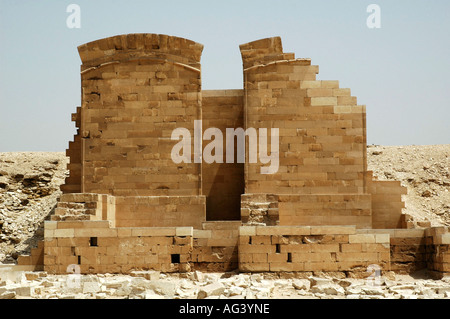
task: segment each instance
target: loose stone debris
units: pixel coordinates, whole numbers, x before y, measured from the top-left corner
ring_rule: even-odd
[[[0,299],[306,299],[450,299],[450,277],[445,277],[439,280],[425,278],[423,273],[421,279],[408,275],[396,275],[391,273],[386,276],[381,276],[377,284],[370,280],[364,279],[347,278],[341,279],[336,275],[306,273],[298,274],[281,273],[275,276],[269,273],[246,274],[234,272],[228,273],[209,273],[193,272],[181,274],[167,274],[154,271],[137,271],[127,275],[100,274],[96,275],[51,275],[44,272],[4,271],[0,266]]]

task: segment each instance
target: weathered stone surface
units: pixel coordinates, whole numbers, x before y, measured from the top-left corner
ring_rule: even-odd
[[[294,279],[292,283],[292,285],[295,289],[304,290],[309,290],[311,286],[311,281],[307,279]]]
[[[385,292],[382,287],[364,287],[363,289],[362,287],[362,292],[367,295],[379,295],[384,296],[385,294]]]
[[[160,276],[160,272],[158,271],[134,271],[129,274],[133,277],[142,277],[148,280],[158,280]]]
[[[222,294],[225,290],[225,288],[221,283],[215,282],[217,283],[212,283],[207,285],[200,288],[197,295],[197,299],[204,299],[208,297],[218,296]]]
[[[94,281],[88,281],[83,283],[83,287],[82,291],[84,294],[91,293],[96,293],[101,291],[101,287],[99,283]]]
[[[7,291],[1,294],[0,295],[0,299],[15,299],[16,297],[16,292],[14,291]]]
[[[156,293],[160,295],[164,295],[172,299],[175,294],[176,286],[174,283],[160,280],[161,281],[154,281],[146,282],[145,284],[145,288],[150,289],[151,289]]]
[[[346,293],[345,292],[344,288],[337,284],[332,281],[333,280],[323,278],[315,277],[311,277],[309,278],[308,278],[311,284],[311,292],[316,293],[330,295],[343,295]]]
[[[26,279],[30,281],[38,279],[40,276],[40,274],[39,273],[31,272],[27,272],[23,275],[25,275]]]
[[[329,295],[343,295],[345,294],[345,290],[340,286],[336,284],[332,283],[326,283],[328,284],[323,284],[317,285],[312,287],[311,290],[313,293],[319,293]]]

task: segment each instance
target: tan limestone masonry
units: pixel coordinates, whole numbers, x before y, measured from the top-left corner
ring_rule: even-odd
[[[294,53],[284,53],[280,37],[257,40],[240,46],[243,63],[243,88],[236,90],[202,90],[201,65],[202,45],[187,39],[159,34],[126,34],[94,41],[78,47],[81,63],[81,104],[71,116],[78,130],[67,151],[70,174],[61,188],[63,192],[51,221],[45,222],[45,240],[27,256],[20,256],[19,264],[34,264],[50,273],[62,274],[76,270],[82,273],[127,273],[131,271],[152,269],[167,272],[183,272],[199,269],[210,271],[280,272],[333,271],[364,273],[376,266],[382,271],[409,272],[425,268],[440,273],[450,272],[450,233],[448,228],[411,229],[402,211],[406,189],[398,182],[378,181],[367,171],[366,144],[366,106],[360,104],[348,88],[341,88],[338,81],[318,79],[319,67],[306,58],[296,58]],[[245,162],[237,161],[238,143],[233,146],[235,161],[209,162],[194,160],[196,148],[195,123],[201,123],[201,131],[215,127],[225,134],[226,129],[278,129],[278,150],[270,151],[276,141],[267,133],[267,150],[278,157],[278,169],[270,174],[261,173],[267,162],[250,160],[253,156],[246,142]],[[191,146],[192,161],[175,163],[170,154],[178,141],[171,138],[176,128],[184,128],[193,136]],[[210,141],[202,140],[199,148],[205,148]]]

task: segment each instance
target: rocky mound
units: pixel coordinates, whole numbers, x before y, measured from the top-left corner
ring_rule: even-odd
[[[406,207],[403,212],[411,215],[416,221],[430,221],[432,226],[450,226],[450,144],[445,145],[415,146],[368,146],[368,170],[372,170],[375,176],[380,180],[396,180],[401,181],[403,186],[407,186],[408,194],[403,197]]]
[[[61,194],[59,187],[64,181],[66,176],[68,159],[64,153],[36,152],[23,152],[18,153],[0,153],[0,263],[13,262],[18,255],[28,253],[31,247],[37,247],[37,241],[43,239],[43,222],[52,212],[58,198]]]

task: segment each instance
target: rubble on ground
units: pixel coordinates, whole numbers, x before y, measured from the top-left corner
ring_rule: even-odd
[[[280,273],[274,279],[274,274],[260,273],[256,274],[242,273],[201,273],[200,277],[197,272],[178,274],[166,274],[155,271],[141,271],[125,275],[104,274],[90,275],[71,274],[67,275],[51,275],[44,272],[17,272],[14,279],[9,273],[7,280],[0,279],[0,299],[162,299],[300,299],[304,298],[315,299],[450,299],[450,277],[445,277],[441,280],[425,279],[418,279],[408,275],[398,275],[382,276],[375,281],[374,278],[361,279],[349,278],[339,279],[331,275],[306,273],[294,275]]]

